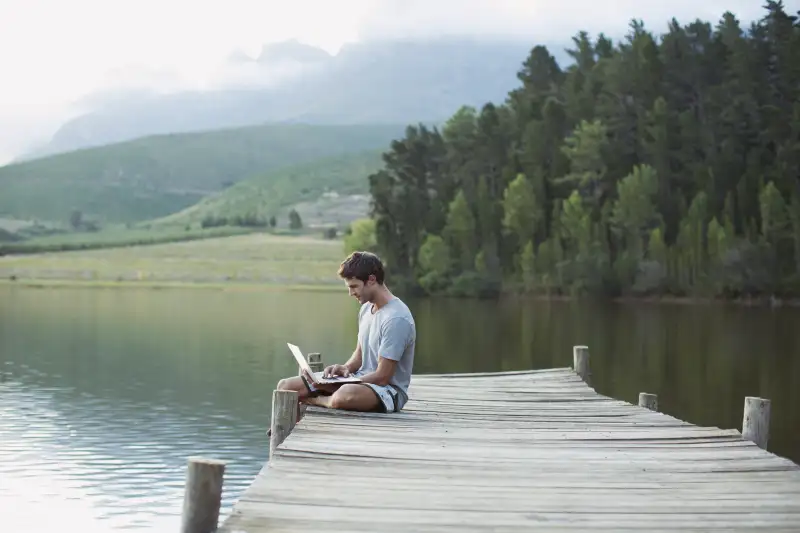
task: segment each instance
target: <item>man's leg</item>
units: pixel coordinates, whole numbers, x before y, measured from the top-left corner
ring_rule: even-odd
[[[306,399],[306,403],[328,408],[365,412],[382,410],[382,403],[374,391],[369,386],[354,384],[345,384],[329,396],[319,396]]]
[[[298,399],[301,401],[308,397],[309,391],[305,384],[300,376],[297,376],[289,378],[281,379],[278,383],[277,390],[294,391],[298,393]]]

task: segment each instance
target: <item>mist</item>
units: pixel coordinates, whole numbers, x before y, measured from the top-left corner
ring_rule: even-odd
[[[300,50],[317,32],[322,22],[317,17],[332,18],[331,5],[319,7],[310,0],[309,8],[287,16],[304,27],[296,30],[298,42],[274,55],[268,48],[259,53],[245,52],[236,32],[227,27],[225,39],[219,35],[210,36],[219,48],[217,57],[205,60],[209,44],[202,42],[209,20],[194,22],[178,9],[167,10],[163,16],[181,15],[174,25],[177,33],[161,43],[165,56],[180,56],[174,49],[170,55],[166,47],[178,47],[187,53],[184,68],[142,61],[131,63],[128,56],[109,59],[111,64],[91,66],[55,60],[25,62],[26,48],[12,50],[16,60],[5,63],[4,77],[17,81],[17,94],[4,95],[0,86],[0,164],[46,140],[66,119],[107,105],[123,105],[132,98],[185,91],[204,91],[234,88],[261,88],[275,86],[325,65],[324,57],[309,58],[310,47]],[[520,41],[529,46],[545,43],[557,57],[563,57],[563,49],[571,46],[571,37],[583,29],[595,36],[601,32],[615,40],[625,37],[631,19],[642,19],[648,29],[659,35],[666,31],[668,21],[674,17],[683,25],[698,18],[715,23],[727,9],[731,11],[746,25],[763,14],[760,3],[751,1],[704,2],[678,0],[668,3],[649,3],[627,0],[599,4],[585,0],[553,3],[536,0],[386,0],[367,2],[360,0],[343,0],[337,4],[339,20],[330,20],[327,27],[331,37],[337,33],[337,25],[341,26],[340,45],[355,39],[364,42],[403,39],[424,39],[453,36]],[[237,20],[252,31],[252,18],[267,15],[277,19],[280,10],[273,7],[262,13],[266,8],[240,0],[228,18],[219,22],[221,29]],[[113,39],[113,26],[129,24],[119,16],[104,22],[103,37]],[[258,38],[263,43],[286,36],[265,30]],[[6,46],[6,56],[10,57],[13,35],[8,35],[0,44]],[[146,27],[133,34],[143,42],[151,37]],[[193,42],[176,42],[179,33],[182,39],[196,39],[196,48],[192,48]],[[120,48],[130,51],[137,43],[128,43]],[[31,84],[30,91],[19,91],[23,83]],[[19,103],[20,94],[29,99],[24,106]],[[85,58],[77,53],[73,61],[81,61]],[[147,42],[151,55],[154,42]],[[161,20],[158,28],[169,22]]]

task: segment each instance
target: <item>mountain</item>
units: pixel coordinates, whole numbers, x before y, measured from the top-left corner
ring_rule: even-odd
[[[301,43],[296,40],[290,40],[282,42],[265,44],[262,48],[261,52],[257,60],[260,63],[287,62],[293,62],[307,64],[314,64],[328,62],[334,58],[324,50],[308,45]]]
[[[234,60],[241,72],[247,71],[237,86],[205,92],[184,92],[165,95],[133,95],[100,105],[95,111],[78,117],[64,124],[47,145],[24,157],[28,158],[127,140],[147,135],[234,127],[271,122],[297,122],[331,124],[439,122],[449,117],[462,105],[480,106],[489,101],[503,100],[508,91],[519,83],[515,76],[529,52],[528,45],[516,42],[498,42],[461,38],[443,38],[432,40],[369,42],[346,45],[335,55],[295,42],[266,46],[259,57],[250,61],[239,53]]]
[[[272,216],[279,217],[281,226],[286,224],[286,215],[290,207],[298,207],[305,224],[322,223],[343,226],[355,219],[366,215],[368,207],[368,176],[381,168],[383,149],[337,155],[310,162],[259,173],[224,190],[206,197],[196,204],[181,211],[158,220],[145,222],[147,225],[160,226],[210,223],[215,225],[236,224],[238,220],[255,220],[265,223]]]
[[[406,125],[332,125],[273,124],[215,131],[151,136],[108,146],[91,148],[0,167],[0,217],[68,222],[74,210],[81,211],[83,218],[102,223],[126,223],[162,217],[193,205],[205,196],[228,187],[249,176],[327,157],[385,148],[391,140],[402,136]]]

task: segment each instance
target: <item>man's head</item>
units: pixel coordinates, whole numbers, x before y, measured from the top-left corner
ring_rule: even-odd
[[[378,256],[369,252],[353,252],[341,263],[338,274],[345,282],[351,296],[355,297],[361,304],[372,301],[377,292],[383,289],[384,277],[384,267]]]

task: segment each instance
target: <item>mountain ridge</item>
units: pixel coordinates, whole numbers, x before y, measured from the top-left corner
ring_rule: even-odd
[[[48,143],[23,156],[25,160],[92,146],[100,146],[160,133],[176,133],[236,127],[265,123],[305,122],[330,124],[439,122],[447,119],[462,105],[480,106],[489,101],[500,101],[518,81],[515,76],[529,52],[529,46],[523,42],[446,37],[426,40],[392,40],[345,44],[337,55],[309,64],[306,69],[271,87],[232,87],[205,92],[185,91],[165,95],[133,96],[99,106],[95,111],[81,115],[61,126]],[[277,57],[296,56],[302,47],[303,54],[317,55],[308,45],[287,42],[272,48]],[[318,48],[320,54],[328,53]]]
[[[131,223],[165,216],[193,205],[209,194],[222,190],[250,176],[320,159],[369,150],[381,149],[402,135],[406,125],[344,125],[268,124],[210,131],[153,135],[108,146],[86,148],[66,153],[0,167],[0,217],[68,222],[75,210],[100,223]]]

